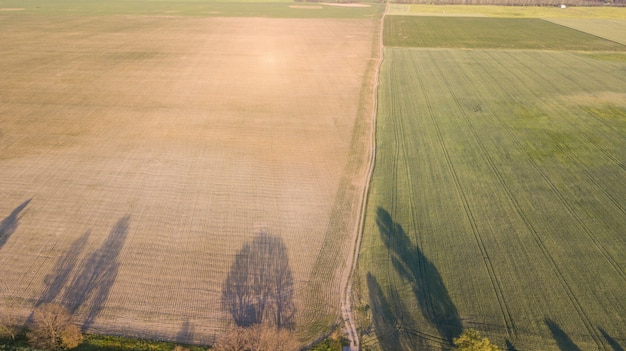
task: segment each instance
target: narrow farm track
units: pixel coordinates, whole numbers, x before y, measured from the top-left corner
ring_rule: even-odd
[[[353,310],[352,309],[352,294],[353,276],[357,266],[365,219],[365,215],[367,208],[367,197],[375,164],[376,150],[376,121],[378,105],[378,92],[380,68],[384,59],[383,34],[384,19],[387,11],[388,4],[385,1],[383,12],[380,18],[377,31],[377,59],[373,73],[372,94],[372,110],[369,116],[371,118],[368,142],[369,142],[367,162],[367,171],[361,187],[361,192],[358,205],[359,211],[356,220],[354,235],[353,246],[347,259],[348,268],[341,282],[341,313],[345,328],[347,337],[350,343],[350,350],[355,351],[359,350],[360,342]]]

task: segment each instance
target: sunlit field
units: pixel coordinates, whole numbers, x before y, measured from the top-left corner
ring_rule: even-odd
[[[492,18],[463,18],[387,16],[385,31],[385,60],[382,68],[377,127],[377,160],[370,190],[359,266],[362,338],[362,348],[389,350],[448,350],[453,338],[469,327],[478,330],[504,350],[569,350],[622,349],[626,343],[626,243],[623,235],[626,231],[626,65],[624,45],[540,20],[499,19],[497,30],[483,35],[494,22]],[[537,33],[532,41],[527,34],[535,24],[551,30]],[[471,12],[479,9],[468,7],[457,10]]]
[[[362,136],[370,129],[372,60],[377,6],[294,8],[287,1],[274,4],[210,2],[122,1],[0,1],[0,234],[1,298],[7,310],[25,320],[35,305],[51,301],[67,306],[86,331],[208,344],[235,319],[224,305],[229,300],[228,277],[238,274],[237,261],[249,247],[269,245],[282,252],[278,264],[291,276],[296,334],[305,343],[328,333],[339,319],[340,279],[347,269],[346,254],[354,240],[357,201],[365,184],[366,146]]]

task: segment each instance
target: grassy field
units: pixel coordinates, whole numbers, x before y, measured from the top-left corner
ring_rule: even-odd
[[[0,0],[0,17],[3,13],[20,14],[75,15],[147,15],[151,16],[238,17],[300,18],[363,18],[376,17],[380,10],[380,4],[367,2],[360,6],[348,7],[316,3],[312,4],[295,2],[290,0],[279,0],[275,1],[255,0],[231,1],[224,0],[212,1],[191,0],[177,1],[151,0],[109,0],[105,1],[89,0],[57,0],[44,2],[32,0]]]
[[[467,6],[459,5],[422,5],[414,4],[410,5],[402,4],[391,4],[389,10],[388,14],[397,15],[445,16],[466,17],[482,16],[489,17],[526,18],[598,18],[626,19],[626,8],[622,7],[570,7],[563,9],[558,7],[542,6],[500,6],[478,5]]]
[[[385,46],[400,47],[443,47],[452,48],[519,49],[582,50],[587,51],[626,51],[626,45],[611,41],[598,36],[540,19],[528,18],[513,19],[509,18],[443,17],[401,16],[388,16],[385,20]],[[616,36],[625,37],[619,26],[609,26],[605,28],[598,28],[592,24],[588,28],[597,28],[596,31],[603,33],[615,33]]]
[[[0,257],[2,298],[8,310],[25,319],[35,304],[52,301],[69,305],[87,331],[208,344],[232,319],[221,306],[224,283],[236,258],[261,229],[284,242],[294,283],[297,331],[304,342],[328,332],[339,316],[339,283],[354,230],[356,200],[363,183],[364,152],[361,136],[368,127],[360,115],[371,106],[369,80],[376,18],[349,18],[293,19],[246,17],[163,16],[163,8],[205,3],[150,2],[161,7],[154,17],[141,11],[149,9],[129,2],[126,8],[97,11],[101,2],[74,2],[76,11],[66,2],[46,2],[39,5],[58,8],[38,15],[27,2],[0,2],[0,20],[0,206]],[[123,2],[106,2],[114,8]]]
[[[566,51],[558,39],[547,36],[516,50],[503,49],[500,40],[478,40],[458,45],[460,35],[449,35],[439,29],[449,26],[453,32],[462,22],[469,33],[486,23],[439,17],[416,19],[409,28],[393,25],[386,28],[386,43],[404,33],[412,33],[409,39],[416,46],[420,35],[428,48],[386,48],[381,77],[377,131],[377,160],[370,190],[359,268],[362,344],[363,349],[397,350],[401,349],[444,350],[464,328],[475,328],[505,350],[622,350],[626,344],[626,245],[623,234],[626,229],[626,62],[620,46],[613,51]],[[505,26],[498,29],[515,46],[519,26],[512,20],[508,31]],[[575,36],[574,46],[587,46],[586,36]],[[408,18],[389,16],[386,23],[395,24]]]

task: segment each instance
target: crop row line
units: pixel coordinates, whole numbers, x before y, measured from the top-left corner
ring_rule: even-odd
[[[576,310],[585,326],[599,348],[604,349],[604,346],[596,332],[594,327],[572,289],[553,256],[543,242],[538,232],[515,198],[511,197],[513,203],[518,214],[528,228],[539,248],[552,265],[556,275],[570,301]],[[541,176],[546,184],[551,188],[553,192],[558,193],[558,190],[539,166],[527,152],[525,152],[518,138],[502,120],[496,116],[496,117],[518,149],[523,151],[528,161]],[[556,195],[561,199],[563,197]],[[485,67],[480,65],[480,67]]]
[[[508,336],[512,337],[516,335],[515,326],[512,316],[505,299],[503,290],[485,244],[477,225],[466,194],[456,173],[453,167],[449,156],[446,149],[445,154],[454,178],[455,184],[461,195],[464,206],[472,227],[473,232],[482,254],[484,263],[487,269],[497,299],[500,307],[506,330]],[[440,78],[446,86],[450,95],[458,106],[465,120],[467,117],[462,110],[458,101],[449,82],[441,72],[438,72]],[[437,132],[443,147],[445,148],[442,136],[435,118],[430,114],[433,121],[436,126]],[[474,130],[472,130],[475,140],[479,145],[485,154],[484,148]],[[495,168],[490,158],[486,158],[492,169]],[[501,177],[498,173],[497,175],[500,180]]]
[[[573,217],[589,239],[593,242],[594,245],[616,272],[626,281],[626,272],[622,269],[617,261],[613,257],[604,247],[589,228],[575,211],[559,190],[549,178],[541,169],[537,163],[526,153],[535,168],[542,176],[559,200],[559,201],[567,210],[569,214]],[[618,209],[624,214],[626,214],[626,210],[606,191],[588,171],[586,168],[581,166],[580,162],[563,148],[552,135],[551,139],[555,142],[556,147],[573,162],[582,173],[585,174],[586,178],[598,188],[615,206]],[[512,138],[519,150],[524,150],[518,138],[514,137],[514,133],[510,129],[503,121],[496,117],[503,127]],[[543,80],[545,84],[551,84],[544,77],[538,76],[537,79]],[[569,80],[568,76],[563,78]]]

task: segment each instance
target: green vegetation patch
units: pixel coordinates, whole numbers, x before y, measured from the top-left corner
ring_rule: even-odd
[[[432,47],[457,48],[531,49],[566,50],[583,50],[626,51],[626,46],[589,34],[575,30],[539,19],[527,18],[489,18],[467,17],[454,18],[450,17],[396,16],[388,16],[385,20],[384,45],[394,47]]]
[[[376,167],[372,176],[359,263],[361,314],[365,316],[362,345],[380,344],[382,349],[446,350],[465,328],[477,329],[504,350],[578,350],[607,349],[626,340],[626,303],[625,276],[626,188],[624,181],[626,158],[626,82],[623,77],[625,62],[600,60],[577,53],[534,50],[471,50],[387,48],[381,72],[377,125]]]
[[[37,14],[48,15],[148,15],[171,16],[209,16],[232,17],[306,18],[358,18],[375,16],[382,9],[379,4],[369,3],[364,6],[334,6],[315,3],[304,3],[283,0],[273,1],[244,0],[240,1],[207,1],[185,0],[180,1],[164,0],[110,0],[106,1],[86,0],[53,0],[44,2],[31,0],[22,1],[16,0],[0,0],[0,16],[5,15]]]

